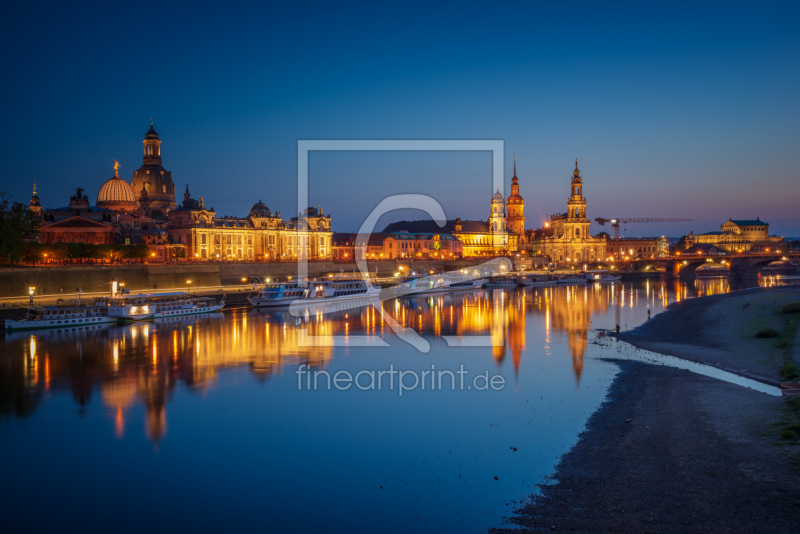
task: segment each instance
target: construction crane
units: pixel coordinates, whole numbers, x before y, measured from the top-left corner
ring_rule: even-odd
[[[619,231],[620,223],[624,224],[633,223],[658,223],[681,222],[692,222],[694,219],[682,218],[613,218],[609,219],[603,218],[596,218],[595,221],[602,226],[609,222],[614,229],[614,247],[615,251],[618,250]]]
[[[614,229],[615,240],[619,238],[619,231],[620,223],[624,224],[631,223],[655,223],[678,222],[692,222],[694,219],[680,218],[614,218],[610,219],[600,218],[596,218],[595,221],[602,226],[609,222]]]

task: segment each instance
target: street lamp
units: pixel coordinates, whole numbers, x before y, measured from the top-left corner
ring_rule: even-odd
[[[186,281],[187,285],[187,292],[189,292],[190,288],[190,286],[192,282],[191,280],[188,280]]]
[[[29,288],[30,302],[31,307],[33,304],[33,297],[36,288],[34,286],[30,286]]]

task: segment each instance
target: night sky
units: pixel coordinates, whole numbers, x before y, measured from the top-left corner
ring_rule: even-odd
[[[244,215],[259,198],[287,218],[295,213],[297,139],[504,139],[507,193],[515,153],[528,228],[540,227],[547,214],[564,211],[576,156],[583,174],[589,217],[690,217],[695,223],[630,225],[627,236],[715,231],[729,218],[769,220],[773,234],[800,236],[797,206],[800,190],[800,68],[800,3],[659,3],[517,3],[341,2],[336,6],[307,3],[253,4],[224,3],[175,7],[153,2],[52,4],[16,2],[5,6],[2,27],[3,63],[0,189],[27,203],[35,179],[43,207],[64,207],[75,187],[82,186],[93,201],[117,158],[127,180],[141,164],[142,140],[152,116],[161,138],[163,159],[181,194],[186,184],[220,215]],[[314,153],[310,165],[310,203],[332,214],[334,231],[355,231],[374,206],[389,193],[426,193],[440,200],[449,218],[486,219],[492,194],[490,153],[380,153]],[[384,219],[421,218],[420,213],[397,213]]]

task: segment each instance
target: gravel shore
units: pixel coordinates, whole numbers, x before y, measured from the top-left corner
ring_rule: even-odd
[[[800,525],[800,479],[795,448],[778,446],[770,425],[780,417],[783,399],[683,370],[619,360],[620,371],[609,391],[608,399],[590,419],[576,446],[559,461],[553,484],[541,487],[542,493],[507,519],[509,527],[494,532],[678,532],[749,533],[795,531]],[[638,329],[619,336],[637,346],[689,359],[743,369],[770,379],[777,378],[782,361],[764,344],[755,353],[750,330],[773,321],[773,314],[763,312],[785,300],[798,300],[799,288],[781,288],[773,290],[756,290],[683,301]]]

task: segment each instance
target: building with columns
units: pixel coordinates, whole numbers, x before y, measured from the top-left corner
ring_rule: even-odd
[[[758,252],[778,252],[787,250],[785,238],[769,234],[769,223],[761,220],[758,216],[756,220],[729,220],[721,225],[721,231],[717,231],[700,234],[691,233],[687,236],[686,243],[687,247],[697,244],[711,244],[729,253]]]
[[[44,243],[130,244],[145,243],[153,250],[152,262],[181,258],[194,261],[290,261],[302,258],[313,260],[330,259],[332,252],[331,215],[324,215],[321,207],[310,207],[289,220],[284,220],[259,200],[245,217],[218,216],[213,207],[207,210],[202,197],[196,200],[191,197],[187,183],[183,201],[179,206],[175,200],[175,186],[170,172],[163,168],[161,156],[161,141],[151,122],[150,130],[145,134],[143,164],[134,174],[131,184],[119,176],[119,162],[114,162],[115,175],[102,184],[93,207],[83,188],[77,188],[67,207],[43,210],[35,186],[29,208],[42,217],[42,233],[40,241]]]
[[[587,262],[605,259],[606,253],[606,240],[592,237],[590,233],[590,226],[591,222],[586,216],[586,198],[582,195],[583,189],[582,176],[578,168],[577,158],[572,176],[570,188],[571,192],[567,202],[567,212],[560,214],[552,215],[546,225],[548,235],[536,240],[532,244],[532,251],[537,254],[549,256],[551,261],[559,263],[582,262]]]

